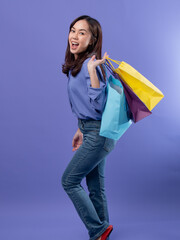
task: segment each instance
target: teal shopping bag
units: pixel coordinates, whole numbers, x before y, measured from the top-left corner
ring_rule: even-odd
[[[132,124],[132,120],[129,118],[128,113],[129,111],[125,96],[123,87],[121,83],[118,79],[116,79],[111,75],[110,75],[107,82],[107,99],[105,107],[102,115],[100,131],[99,135],[116,140],[120,140],[119,139],[125,132],[130,126]]]

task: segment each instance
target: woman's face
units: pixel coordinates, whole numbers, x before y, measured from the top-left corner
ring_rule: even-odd
[[[90,33],[88,22],[87,24],[86,20],[78,20],[71,29],[69,34],[69,38],[68,38],[70,46],[70,51],[73,55],[74,54],[75,59],[77,59],[78,54],[86,50],[90,42],[91,36],[91,31]]]

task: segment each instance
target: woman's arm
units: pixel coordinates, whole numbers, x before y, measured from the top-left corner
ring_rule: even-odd
[[[90,76],[91,83],[91,87],[95,88],[99,88],[100,86],[99,80],[97,76],[96,69],[97,66],[104,63],[105,61],[105,59],[107,55],[106,51],[102,59],[94,61],[95,59],[95,55],[93,55],[91,59],[89,61],[87,65],[89,74]]]
[[[89,71],[90,78],[91,82],[91,85],[90,86],[94,88],[99,88],[100,86],[99,80],[97,76],[96,70],[94,67],[93,69]]]

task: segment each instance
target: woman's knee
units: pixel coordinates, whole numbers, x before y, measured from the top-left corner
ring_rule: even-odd
[[[76,178],[75,180],[73,176],[69,174],[65,171],[62,176],[61,178],[61,182],[62,186],[66,192],[69,190],[71,190],[79,185],[79,181],[76,180]]]
[[[64,173],[66,172],[64,172],[61,178],[61,184],[64,190],[66,191],[67,190],[69,186],[67,178],[67,175]]]

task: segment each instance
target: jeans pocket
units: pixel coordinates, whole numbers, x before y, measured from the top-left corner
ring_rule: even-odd
[[[107,138],[106,138],[103,146],[104,150],[108,152],[111,152],[114,148],[117,142],[118,141],[113,139]]]

